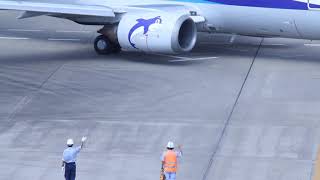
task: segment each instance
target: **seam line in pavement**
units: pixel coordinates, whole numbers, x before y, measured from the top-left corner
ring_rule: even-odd
[[[214,158],[218,151],[219,147],[221,144],[227,128],[229,124],[234,111],[238,103],[238,101],[242,93],[244,87],[246,83],[251,71],[257,57],[261,48],[264,38],[262,38],[254,56],[247,73],[245,78],[239,91],[235,101],[227,119],[225,123],[217,144],[213,151],[208,164],[205,170],[205,172],[202,178],[202,180],[206,180],[210,171],[210,170],[213,166],[214,162]]]
[[[29,104],[36,95],[43,87],[51,78],[54,74],[60,70],[64,65],[64,63],[60,65],[46,78],[37,89],[32,92],[30,92],[30,95],[25,96],[16,106],[14,109],[14,110],[7,118],[7,120],[12,121],[17,114],[23,109],[24,109],[25,106]]]

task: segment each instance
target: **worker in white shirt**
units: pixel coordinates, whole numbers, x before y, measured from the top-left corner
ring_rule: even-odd
[[[74,144],[73,139],[69,139],[67,140],[67,144],[68,148],[65,149],[63,153],[62,164],[62,170],[64,171],[64,175],[66,180],[75,180],[76,174],[76,161],[78,153],[79,153],[84,146],[84,144],[87,138],[86,137],[82,137],[81,141],[81,145],[77,147],[73,147]]]

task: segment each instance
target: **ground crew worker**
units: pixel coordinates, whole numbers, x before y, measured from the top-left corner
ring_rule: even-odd
[[[174,180],[176,179],[176,175],[178,162],[178,158],[182,157],[182,150],[180,145],[177,147],[179,148],[178,151],[175,151],[174,148],[174,143],[171,141],[169,141],[167,145],[167,149],[163,154],[161,158],[162,164],[162,169],[164,172],[166,179],[167,180]]]
[[[75,147],[73,147],[74,144],[73,139],[69,139],[67,140],[67,144],[68,148],[64,150],[63,154],[62,163],[62,171],[64,171],[64,175],[66,180],[75,180],[76,174],[76,160],[77,156],[80,151],[84,146],[84,144],[87,138],[86,137],[82,137],[81,142],[81,146]]]

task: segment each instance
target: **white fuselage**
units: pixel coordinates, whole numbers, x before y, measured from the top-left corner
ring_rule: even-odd
[[[320,23],[316,23],[320,18],[320,11],[316,10],[279,9],[275,8],[251,7],[205,3],[183,2],[160,0],[112,0],[104,1],[100,0],[88,1],[81,0],[80,3],[101,4],[108,6],[117,7],[146,5],[161,4],[180,4],[189,6],[197,10],[198,14],[205,17],[207,26],[213,28],[214,32],[223,33],[229,33],[253,36],[274,37],[281,37],[320,40]]]

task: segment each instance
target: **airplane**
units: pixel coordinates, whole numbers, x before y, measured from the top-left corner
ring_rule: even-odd
[[[241,35],[259,37],[278,37],[315,40],[320,40],[320,23],[317,22],[320,18],[320,0],[78,0],[68,3],[64,3],[25,1],[18,1],[0,0],[0,10],[17,10],[22,12],[18,19],[30,18],[40,16],[49,16],[59,18],[67,19],[80,24],[87,25],[100,25],[103,27],[97,31],[100,35],[94,40],[94,49],[99,54],[109,54],[118,52],[122,50],[143,52],[150,53],[162,53],[171,54],[190,52],[196,44],[198,32],[219,33],[227,33],[235,35]]]

